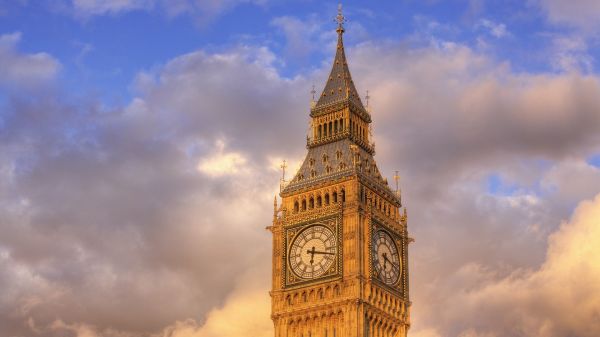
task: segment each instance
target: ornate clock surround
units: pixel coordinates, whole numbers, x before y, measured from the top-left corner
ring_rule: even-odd
[[[400,233],[374,218],[371,218],[368,235],[369,235],[368,245],[369,253],[369,274],[372,281],[382,287],[399,294],[404,297],[407,287],[407,252],[406,241]],[[384,231],[393,239],[401,259],[402,266],[398,280],[392,285],[387,284],[376,277],[375,273],[373,251],[373,243],[372,238],[374,234],[380,230]]]
[[[342,213],[335,214],[305,221],[287,226],[284,230],[283,243],[284,248],[282,252],[282,263],[283,271],[281,274],[282,278],[282,284],[286,288],[291,288],[329,281],[337,278],[341,278],[343,274],[343,254],[342,221]],[[306,229],[315,225],[321,225],[326,227],[332,231],[336,237],[337,251],[333,265],[322,275],[312,279],[303,279],[295,275],[291,268],[288,258],[292,242],[297,235]]]

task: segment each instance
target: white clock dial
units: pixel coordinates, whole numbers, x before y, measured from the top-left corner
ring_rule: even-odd
[[[337,241],[334,232],[327,227],[322,225],[313,225],[301,231],[293,240],[289,252],[289,264],[293,272],[299,277],[303,279],[312,279],[321,276],[328,271],[335,261],[337,253]]]
[[[392,285],[396,284],[401,274],[402,268],[402,264],[396,244],[390,235],[383,230],[378,230],[373,234],[372,241],[373,273],[375,277],[385,283],[385,284]]]

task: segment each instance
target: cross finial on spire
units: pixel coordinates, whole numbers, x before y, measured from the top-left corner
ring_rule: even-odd
[[[344,28],[343,25],[346,21],[342,11],[342,5],[340,2],[338,5],[338,13],[335,19],[335,20],[338,24],[337,32],[339,33],[343,33],[344,32]]]
[[[310,92],[312,95],[312,100],[314,103],[315,99],[315,92],[316,94],[314,83],[312,86],[312,90]]]
[[[366,92],[365,100],[366,98],[366,106],[369,107],[369,102],[370,98],[369,91],[368,89]]]
[[[285,181],[285,171],[287,167],[287,163],[286,160],[283,160],[282,164],[280,166],[282,169],[282,180]]]

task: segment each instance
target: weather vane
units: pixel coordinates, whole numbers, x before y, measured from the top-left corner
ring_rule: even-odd
[[[369,106],[369,102],[370,98],[369,91],[368,89],[366,92],[366,98],[365,96],[366,100],[366,104],[368,108]]]
[[[312,101],[315,101],[315,92],[316,94],[314,83],[312,86],[312,90],[310,92],[312,95]]]

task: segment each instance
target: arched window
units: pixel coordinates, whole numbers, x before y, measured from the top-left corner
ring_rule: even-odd
[[[302,296],[303,302],[307,302],[307,295],[304,291],[302,294]]]
[[[325,200],[325,204],[326,206],[329,205],[329,193],[326,193],[324,198]]]
[[[310,197],[309,202],[309,209],[313,209],[314,207],[314,198],[312,197]]]
[[[306,202],[306,201],[304,198],[302,201],[302,211],[305,211],[306,209],[306,205],[307,207]]]
[[[337,203],[337,192],[333,192],[332,197],[333,199],[333,203]]]
[[[321,138],[322,136],[322,125],[319,125],[318,128],[318,138]]]
[[[317,197],[317,207],[321,207],[322,205],[322,199],[320,195],[318,196]]]
[[[337,134],[338,132],[338,122],[336,119],[334,122],[334,134]]]
[[[332,123],[330,120],[329,124],[329,128],[328,132],[331,137],[333,129],[332,127]]]
[[[340,131],[343,132],[344,130],[344,120],[342,119],[341,118],[339,123],[340,127]]]
[[[295,201],[294,204],[294,211],[296,214],[299,210],[299,205],[298,201]]]

